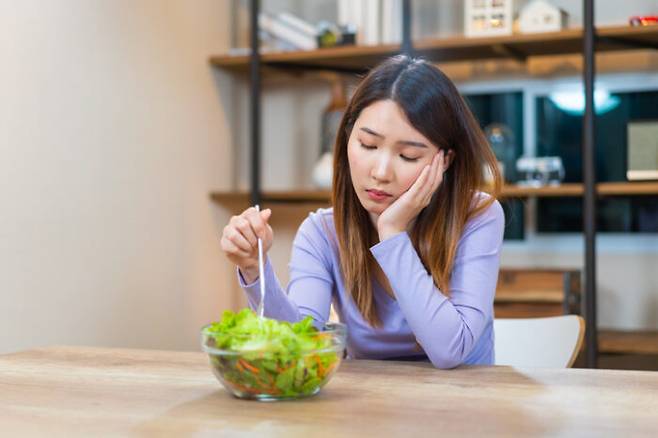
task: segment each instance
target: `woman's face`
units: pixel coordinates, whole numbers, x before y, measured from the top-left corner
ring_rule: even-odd
[[[400,107],[393,100],[383,100],[374,103],[362,110],[352,130],[348,143],[348,158],[352,182],[356,193],[362,205],[374,220],[390,205],[409,189],[426,165],[430,163],[439,149],[410,125]]]

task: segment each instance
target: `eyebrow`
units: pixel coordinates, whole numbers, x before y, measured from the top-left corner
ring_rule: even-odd
[[[428,148],[428,147],[425,143],[413,141],[406,140],[402,140],[397,142],[399,144],[424,148]],[[361,127],[360,129],[365,132],[367,133],[383,139],[386,138],[381,134],[376,132],[366,127]]]

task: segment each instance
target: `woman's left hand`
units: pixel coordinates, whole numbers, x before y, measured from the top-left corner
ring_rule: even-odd
[[[443,175],[448,166],[448,156],[441,149],[433,158],[432,162],[424,167],[420,175],[408,190],[382,212],[377,221],[377,228],[380,241],[406,230],[411,222],[429,203],[433,195],[443,180]]]

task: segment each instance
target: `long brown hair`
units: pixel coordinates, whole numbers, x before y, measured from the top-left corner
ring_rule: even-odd
[[[401,55],[390,58],[371,70],[358,86],[346,109],[338,131],[335,147],[332,200],[334,211],[334,220],[339,246],[341,268],[346,287],[364,318],[373,326],[381,325],[372,294],[372,280],[376,262],[369,249],[378,241],[377,232],[354,190],[350,174],[347,150],[348,142],[354,125],[362,110],[375,102],[389,99],[397,103],[413,127],[440,149],[455,151],[453,161],[444,175],[443,181],[430,202],[419,214],[410,233],[411,241],[421,260],[437,286],[444,294],[449,294],[449,283],[458,243],[466,223],[491,205],[500,193],[501,181],[495,156],[476,120],[454,85],[444,73],[427,61]],[[478,192],[485,188],[483,169],[488,169],[494,181],[487,190],[491,196],[479,202]]]

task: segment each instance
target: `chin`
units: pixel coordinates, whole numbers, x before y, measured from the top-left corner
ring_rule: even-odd
[[[380,216],[383,212],[384,210],[380,208],[365,208],[366,212],[370,215]]]
[[[361,203],[362,207],[369,213],[379,215],[384,212],[384,210],[391,204],[389,203],[383,204],[374,202],[368,199],[369,200],[361,201]]]

